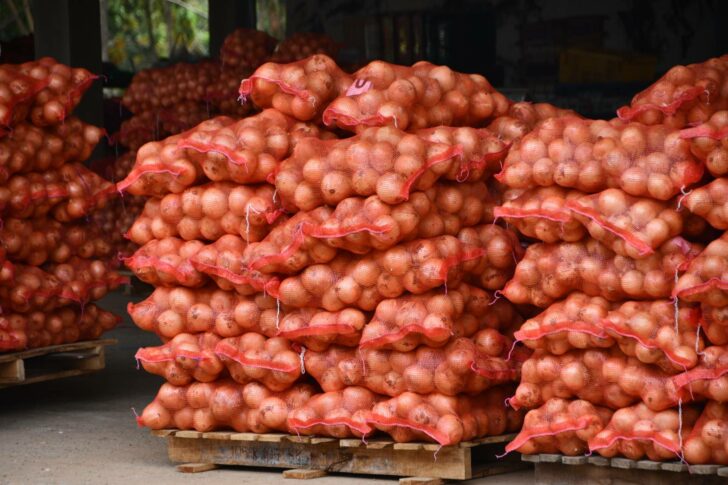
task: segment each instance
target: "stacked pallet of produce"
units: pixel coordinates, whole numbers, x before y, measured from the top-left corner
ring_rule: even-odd
[[[535,353],[523,364],[521,382],[510,404],[528,410],[522,432],[507,448],[525,453],[597,454],[658,461],[683,459],[692,464],[728,464],[726,405],[728,398],[726,327],[728,240],[713,229],[724,230],[723,213],[726,144],[728,56],[688,66],[677,66],[618,112],[619,120],[586,120],[565,113],[541,122],[512,146],[499,177],[509,188],[495,214],[508,220],[531,243],[503,293],[510,301],[541,308],[514,335]]]
[[[18,65],[0,64],[0,216],[2,220],[0,231],[1,256],[0,285],[0,350],[4,351],[46,346],[95,338],[118,323],[118,318],[88,302],[100,298],[124,281],[113,268],[112,249],[99,229],[83,221],[117,194],[114,185],[90,171],[83,165],[102,135],[102,131],[73,117],[71,113],[94,78],[88,71],[63,65],[49,58]]]
[[[128,308],[138,326],[158,334],[165,344],[140,350],[137,355],[145,369],[168,380],[138,420],[151,428],[301,433],[345,437],[387,433],[397,441],[428,440],[445,445],[520,429],[522,413],[503,406],[504,399],[513,392],[526,351],[519,349],[509,358],[513,332],[522,321],[511,303],[495,295],[510,278],[522,251],[515,233],[493,222],[493,210],[502,197],[492,176],[499,168],[509,146],[483,125],[509,110],[509,102],[481,76],[456,73],[448,68],[420,62],[409,68],[375,61],[350,77],[327,56],[319,55],[290,64],[266,63],[241,84],[241,94],[264,111],[242,120],[215,117],[180,135],[140,147],[131,175],[117,185],[120,191],[151,197],[128,235],[142,247],[125,262],[139,278],[158,287],[149,299]],[[336,126],[351,133],[339,137],[327,129]]]

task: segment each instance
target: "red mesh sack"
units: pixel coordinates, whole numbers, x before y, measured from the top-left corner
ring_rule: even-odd
[[[715,111],[728,109],[728,54],[702,62],[685,66],[679,65],[673,67],[662,77],[648,88],[634,96],[629,106],[625,106],[616,111],[622,120],[635,120],[648,125],[663,124],[679,128],[692,124],[706,121]]]
[[[635,357],[643,363],[656,365],[670,373],[681,372],[698,364],[698,352],[702,352],[704,343],[698,332],[699,320],[699,309],[691,307],[683,307],[676,311],[674,304],[671,300],[660,300],[640,302],[611,303],[601,297],[590,297],[582,293],[573,293],[564,300],[553,304],[541,314],[527,321],[513,335],[531,349],[543,349],[554,355],[560,355],[573,349],[605,348],[617,345],[626,355]]]
[[[551,398],[538,408],[528,411],[524,417],[523,426],[519,433],[505,448],[506,452],[518,451],[523,454],[556,453],[568,456],[577,456],[587,454],[589,449],[588,442],[596,435],[606,427],[612,416],[613,411],[607,408],[593,405],[587,401],[581,400],[570,400],[558,398]]]
[[[133,195],[155,196],[160,197],[168,193],[179,193],[191,186],[200,183],[204,178],[203,170],[198,161],[199,157],[191,150],[183,150],[179,148],[179,142],[190,132],[186,132],[181,134],[169,137],[161,141],[147,143],[138,149],[134,167],[125,179],[117,183],[117,189]],[[232,124],[234,120],[227,117],[217,117],[206,121],[189,131],[197,133],[206,132],[213,132],[222,127]]]
[[[220,50],[220,59],[225,66],[243,66],[255,68],[259,65],[272,54],[277,44],[277,40],[265,32],[257,30],[244,28],[238,28],[226,36]]]
[[[494,217],[504,219],[522,234],[529,237],[535,238],[547,243],[555,243],[561,241],[571,242],[578,241],[584,238],[586,231],[584,227],[565,206],[567,201],[584,195],[577,191],[572,191],[556,186],[531,189],[511,189],[506,191],[503,196],[503,204],[494,209]]]
[[[670,296],[676,276],[700,252],[700,246],[678,237],[668,241],[655,253],[639,260],[617,255],[601,243],[591,240],[573,243],[550,244],[540,243],[529,246],[525,255],[516,268],[514,277],[503,290],[504,295],[514,303],[521,304],[528,303],[544,308],[571,292],[578,290],[592,296],[601,296],[609,300],[666,298]]]
[[[141,247],[130,257],[124,259],[125,265],[134,272],[137,277],[143,281],[155,286],[174,286],[178,285],[195,288],[203,286],[207,279],[204,274],[197,270],[191,263],[191,258],[204,247],[204,243],[197,241],[184,241],[177,238],[172,237],[159,240],[153,240]]]
[[[140,348],[135,355],[135,359],[142,364],[143,369],[152,374],[161,376],[168,382],[176,386],[185,386],[193,381],[208,382],[215,381],[226,368],[214,352],[215,347],[220,340],[217,335],[208,332],[194,335],[186,333],[179,334],[162,346]]]
[[[707,169],[713,176],[717,177],[728,175],[728,110],[714,112],[706,122],[694,127],[683,129],[680,133],[681,138],[690,139],[691,147],[691,152],[700,160],[704,162]]]
[[[315,395],[300,407],[292,410],[288,417],[288,427],[297,434],[308,435],[330,436],[335,438],[364,437],[370,434],[374,430],[367,424],[366,419],[373,406],[383,398],[362,387],[350,386],[341,391],[327,392]]]
[[[114,186],[80,164],[74,163],[41,173],[30,173],[26,175],[14,175],[4,186],[0,187],[0,212],[6,216],[24,219],[41,217],[51,214],[57,221],[65,222],[82,217],[105,204],[116,195]]]
[[[728,344],[728,306],[716,307],[702,303],[701,306],[701,329],[705,334],[706,338],[714,345],[723,345]]]
[[[109,262],[85,260],[74,257],[66,263],[48,265],[45,270],[33,266],[17,265],[13,268],[13,276],[0,284],[0,306],[11,311],[24,313],[36,310],[48,311],[74,303],[84,304],[89,301],[102,298],[109,291],[116,288],[127,280],[109,267]],[[8,268],[4,267],[1,275],[8,273]]]
[[[638,460],[646,458],[653,461],[665,461],[678,459],[683,460],[682,445],[690,434],[699,414],[697,409],[689,406],[657,412],[650,410],[645,404],[641,403],[634,406],[615,411],[607,427],[589,441],[589,448],[591,452],[595,451],[604,457],[611,458],[619,455],[634,460]]]
[[[70,225],[65,225],[51,219],[11,219],[4,219],[0,232],[0,239],[9,259],[36,267],[47,261],[58,263],[66,262],[73,256],[89,259],[109,258],[112,254],[113,248],[103,233],[93,224],[82,223]]]
[[[243,184],[264,182],[272,177],[279,162],[290,155],[299,140],[308,137],[326,137],[330,134],[312,125],[299,122],[273,109],[268,109],[259,114],[229,123],[223,122],[215,129],[199,129],[202,125],[185,133],[178,143],[178,148],[190,148],[190,157],[198,162],[206,177],[213,181],[223,181],[228,180]]]
[[[637,123],[624,124],[618,121],[588,120],[573,117],[549,118],[542,122],[528,135],[513,145],[505,161],[503,170],[495,177],[508,186],[514,188],[525,188],[556,185],[589,193],[599,192],[608,188],[620,188],[629,195],[667,200],[679,194],[681,190],[700,180],[703,174],[703,165],[692,156],[688,140],[681,139],[679,132],[662,125],[644,126]]]
[[[19,72],[15,65],[2,65],[0,68],[0,136],[6,133],[6,128],[14,125],[26,118],[36,95],[48,85],[49,79],[45,78],[41,79],[36,79]]]
[[[341,347],[331,347],[325,352],[307,351],[304,355],[305,369],[321,386],[325,392],[341,390],[348,386],[359,385],[379,394],[395,396],[407,391],[425,394],[436,392],[448,395],[454,395],[462,393],[477,394],[493,386],[518,379],[517,363],[485,354],[485,350],[474,343],[473,339],[459,337],[444,347],[434,349],[422,346],[411,352],[400,352],[392,350],[372,349],[359,350]]]
[[[665,242],[683,232],[683,217],[676,209],[673,203],[631,196],[618,189],[609,189],[594,195],[577,197],[567,202],[566,207],[574,213],[573,217],[584,225],[592,237],[612,249],[615,253],[635,259],[639,259],[651,254]]]
[[[398,298],[384,300],[378,304],[373,317],[364,327],[359,344],[360,348],[382,348],[405,352],[411,351],[420,345],[431,347],[439,347],[444,345],[451,339],[463,337],[471,337],[483,329],[491,329],[495,338],[489,345],[508,345],[507,340],[497,332],[519,324],[521,320],[512,305],[504,300],[494,300],[491,294],[478,288],[466,284],[462,284],[445,292],[435,290],[419,295],[405,295]],[[504,349],[488,351],[488,355],[501,355]]]
[[[689,464],[715,464],[728,465],[728,405],[716,402],[708,402],[683,445],[684,457]]]
[[[188,261],[197,272],[208,276],[223,290],[234,290],[243,295],[251,295],[260,291],[274,291],[278,283],[278,278],[250,269],[247,263],[242,257],[249,246],[241,237],[230,235],[225,235],[212,244],[203,247]]]
[[[344,94],[351,83],[351,76],[342,71],[332,59],[322,54],[317,54],[299,61],[285,64],[269,62],[262,65],[248,78],[241,81],[239,92],[243,99],[249,97],[260,108],[274,108],[299,120],[308,121],[319,117],[331,101]]]
[[[98,338],[101,334],[113,328],[120,322],[121,318],[100,308],[93,304],[89,304],[82,308],[70,306],[51,311],[35,311],[28,313],[5,313],[0,316],[0,351],[12,351],[70,343],[80,340],[90,340]]]
[[[109,292],[128,282],[128,278],[121,275],[114,269],[116,265],[114,261],[104,260],[89,260],[74,256],[64,263],[53,263],[45,265],[45,270],[50,274],[58,278],[63,288],[61,295],[73,301],[84,303],[100,299]]]
[[[163,338],[169,339],[183,333],[192,333],[213,332],[222,338],[238,336],[248,332],[258,332],[270,336],[275,336],[276,330],[277,309],[275,300],[269,296],[258,294],[247,298],[236,293],[212,288],[191,289],[182,287],[167,288],[159,287],[149,297],[138,303],[129,302],[127,310],[135,324],[144,330],[153,332]]]
[[[313,386],[306,384],[298,384],[283,392],[272,392],[260,383],[254,382],[243,385],[228,379],[222,379],[217,381],[206,383],[197,382],[184,386],[177,386],[167,383],[163,384],[154,400],[148,405],[137,419],[138,424],[153,429],[175,428],[182,430],[194,430],[205,432],[222,429],[230,429],[240,432],[267,433],[272,431],[290,432],[286,421],[291,411],[304,405],[316,392]]]
[[[286,311],[280,321],[276,335],[301,344],[308,349],[319,352],[325,351],[330,345],[336,345],[350,347],[356,347],[359,343],[363,329],[369,318],[361,311],[351,308],[346,308],[336,312],[332,312],[311,308],[298,309]]]
[[[728,402],[728,347],[722,346],[709,346],[701,353],[699,365],[692,369],[671,378],[670,387],[674,387],[677,398],[683,401],[706,399],[724,403]]]
[[[267,338],[259,334],[251,332],[237,337],[231,337],[221,340],[215,348],[215,353],[220,357],[234,381],[244,384],[253,381],[260,382],[273,391],[281,391],[289,388],[301,376],[303,369],[302,360],[297,352],[293,350],[289,341],[280,337]]]
[[[523,418],[522,413],[503,407],[503,401],[508,392],[507,388],[499,387],[477,396],[448,396],[437,393],[423,395],[407,392],[388,400],[375,404],[366,421],[378,429],[387,433],[397,442],[422,441],[436,442],[442,446],[456,445],[460,442],[491,435],[500,435],[520,429]]]
[[[500,171],[501,167],[510,146],[488,130],[483,128],[438,126],[434,128],[418,130],[416,134],[431,143],[440,143],[452,146],[459,146],[462,150],[460,167],[454,167],[444,176],[449,180],[453,180],[458,182],[483,180]]]
[[[699,301],[715,307],[728,306],[728,232],[720,238],[710,243],[696,258],[691,261],[683,275],[678,279],[672,295],[683,300],[692,302]]]
[[[68,117],[80,101],[83,95],[97,77],[85,69],[81,68],[73,68],[57,62],[54,58],[45,57],[40,59],[24,63],[17,66],[18,71],[32,78],[41,83],[47,83],[43,89],[34,96],[29,118],[35,126],[44,126],[57,124]]]
[[[613,409],[620,409],[642,400],[650,409],[661,411],[677,405],[680,400],[686,402],[690,400],[688,393],[679,390],[671,381],[671,376],[655,366],[644,364],[635,358],[626,356],[618,348],[602,349],[573,350],[556,357],[541,350],[535,351],[532,357],[524,362],[521,368],[521,382],[509,404],[516,407],[536,408],[552,397],[584,399],[596,405],[606,406]]]
[[[354,80],[345,93],[333,101],[323,113],[323,122],[327,125],[335,125],[345,130],[354,131],[366,126],[376,126],[393,125],[403,130],[410,130],[440,126],[474,126],[506,112],[509,104],[507,98],[495,90],[483,76],[476,74],[464,74],[453,71],[446,66],[437,66],[425,61],[418,62],[411,67],[395,65],[380,61],[373,61],[353,75]]]
[[[686,196],[682,199],[681,203],[692,213],[702,217],[712,226],[718,229],[724,230],[728,229],[728,178],[718,178],[703,186],[694,189]]]
[[[29,123],[21,123],[0,140],[0,182],[6,182],[10,175],[35,171],[41,172],[57,168],[65,163],[83,161],[87,159],[103,134],[101,129],[84,123],[77,118],[73,117],[58,125],[44,129],[36,127]]]
[[[281,63],[289,63],[304,59],[315,54],[325,54],[331,57],[335,57],[339,47],[336,43],[333,38],[325,34],[310,32],[296,32],[278,44],[271,58],[273,61]]]
[[[273,228],[270,232],[262,241],[250,243],[246,248],[242,256],[243,271],[260,272],[268,274],[277,273],[294,274],[313,264],[325,263],[331,261],[336,255],[336,249],[331,247],[320,240],[308,235],[310,228],[318,226],[331,216],[331,209],[323,205],[309,212],[299,212],[286,221]]]
[[[474,264],[483,254],[483,248],[463,243],[453,236],[441,236],[436,238],[416,240],[396,246],[385,251],[376,251],[364,256],[355,257],[347,254],[341,254],[326,264],[317,264],[306,267],[300,274],[283,279],[272,292],[283,303],[297,308],[310,307],[320,307],[330,311],[337,311],[351,306],[372,312],[380,301],[386,298],[394,298],[408,291],[415,294],[423,293],[444,284],[456,285],[463,279],[465,267]]]
[[[416,238],[428,238],[446,234],[455,235],[464,227],[493,222],[493,210],[499,199],[499,195],[482,183],[439,183],[425,191],[412,193],[407,201],[394,205],[385,204],[376,194],[366,198],[360,197],[350,197],[339,202],[331,216],[307,232],[310,236],[322,239],[331,247],[339,248],[358,254],[364,254],[373,249],[378,250],[388,249],[398,243]]]
[[[196,239],[214,241],[226,234],[239,235],[248,241],[261,241],[269,231],[271,226],[282,213],[274,200],[274,187],[269,185],[245,186],[234,184],[230,182],[216,182],[189,188],[178,194],[168,194],[160,199],[148,199],[141,214],[130,228],[128,235],[131,240],[140,245],[146,244],[149,240],[177,236],[185,240]]]
[[[492,224],[465,228],[457,236],[465,245],[481,248],[485,253],[472,263],[466,263],[467,281],[482,288],[495,291],[502,289],[508,280],[512,277],[517,264],[524,254],[516,233],[511,230]]]
[[[496,117],[487,128],[501,139],[508,143],[518,140],[528,134],[538,122],[546,119],[567,116],[578,117],[578,114],[571,110],[561,109],[547,103],[516,102],[510,105],[506,114]]]
[[[460,146],[429,142],[414,134],[409,134],[391,127],[365,129],[361,134],[347,139],[326,141],[308,137],[297,144],[292,156],[281,163],[275,178],[275,184],[284,202],[301,210],[311,210],[323,204],[335,206],[347,197],[377,195],[384,203],[395,204],[407,200],[412,191],[425,190],[433,186],[438,178],[453,170],[459,171],[461,165],[458,156],[463,152]]]

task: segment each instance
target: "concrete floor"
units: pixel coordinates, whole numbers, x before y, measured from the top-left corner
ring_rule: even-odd
[[[117,346],[107,347],[107,369],[95,374],[0,390],[0,484],[123,484],[152,483],[156,485],[213,483],[217,485],[232,484],[292,484],[283,479],[279,471],[226,468],[193,475],[178,473],[167,459],[165,441],[136,426],[134,411],[140,412],[153,397],[162,380],[137,369],[133,356],[139,347],[159,344],[155,336],[141,331],[130,322],[125,310],[127,301],[144,299],[143,293],[129,297],[115,292],[101,302],[102,306],[125,317],[121,326],[106,335],[120,340]],[[533,483],[533,472],[526,471],[476,480],[464,483],[517,485]],[[397,483],[394,479],[336,475],[317,479],[316,484],[362,484]]]

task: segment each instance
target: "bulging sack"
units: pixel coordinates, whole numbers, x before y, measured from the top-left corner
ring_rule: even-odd
[[[509,189],[503,195],[503,203],[495,208],[493,212],[496,219],[503,218],[523,235],[540,240],[547,243],[556,243],[560,241],[571,242],[582,240],[586,234],[586,229],[574,216],[573,212],[566,207],[567,201],[584,196],[579,192],[566,189],[556,186],[531,189]]]
[[[392,127],[365,129],[361,134],[346,139],[322,140],[311,137],[300,141],[289,158],[282,162],[275,176],[275,185],[285,205],[302,210],[311,210],[323,204],[334,206],[348,197],[377,195],[384,203],[395,204],[408,200],[411,192],[431,188],[439,178],[452,171],[456,174],[460,172],[461,163],[459,157],[463,151],[461,146],[430,142],[417,135],[404,132]]]
[[[302,121],[307,121],[319,118],[330,102],[338,96],[343,95],[351,83],[351,76],[342,71],[331,58],[323,54],[315,54],[308,58],[285,64],[270,62],[261,65],[248,79],[243,79],[240,85],[239,93],[244,100],[249,97],[254,104],[262,108],[274,108],[283,113]]]
[[[246,384],[250,382],[260,382],[272,391],[282,391],[288,389],[299,379],[303,371],[302,359],[287,339],[280,337],[267,338],[259,334],[251,332],[237,337],[229,337],[218,342],[214,350],[215,354],[221,359],[233,380],[242,384]]]
[[[330,311],[337,311],[352,306],[365,311],[372,311],[380,301],[386,298],[395,298],[408,291],[417,295],[445,284],[456,285],[463,280],[466,269],[475,265],[485,252],[482,248],[464,243],[453,236],[441,236],[436,238],[416,240],[396,246],[385,251],[377,251],[360,257],[342,253],[326,264],[316,264],[305,268],[300,274],[285,278],[271,291],[283,304],[298,308],[309,307],[320,307]]]
[[[142,212],[129,230],[128,237],[137,244],[143,245],[154,239],[160,239],[177,236],[185,240],[202,240],[215,241],[226,234],[238,235],[250,242],[259,241],[266,236],[275,222],[281,217],[282,213],[274,199],[274,187],[267,185],[244,186],[226,182],[215,182],[199,186],[191,187],[178,194],[168,194],[160,199],[148,199]]]
[[[683,445],[684,457],[689,464],[719,464],[724,465],[728,464],[728,439],[726,439],[726,429],[728,429],[728,404],[709,401],[691,431]]]
[[[476,74],[464,74],[453,71],[446,66],[437,66],[425,61],[418,62],[410,67],[390,64],[382,61],[373,61],[353,74],[354,80],[343,95],[332,101],[323,113],[323,122],[350,131],[358,131],[361,127],[392,125],[403,130],[411,130],[441,126],[475,126],[505,113],[509,104],[507,98],[495,90],[484,77]]]
[[[376,403],[380,402],[384,398],[362,387],[350,386],[341,391],[327,392],[315,395],[300,407],[293,409],[288,416],[288,425],[295,433],[303,435],[320,435],[338,438],[358,437],[362,438],[370,434],[374,430],[367,422],[367,417]]]
[[[287,419],[290,412],[305,405],[317,391],[312,385],[302,383],[282,392],[274,392],[257,382],[241,384],[229,379],[223,379],[207,383],[197,382],[184,386],[175,386],[169,383],[164,383],[155,398],[137,419],[138,424],[152,429],[176,428],[182,430],[193,430],[204,432],[220,429],[231,429],[240,432],[267,433],[273,431],[288,433],[294,432],[288,426]]]
[[[442,346],[452,339],[463,337],[472,337],[481,330],[490,329],[493,334],[483,335],[481,340],[489,345],[508,347],[511,342],[497,331],[507,332],[511,328],[517,327],[521,320],[512,304],[502,299],[496,300],[490,293],[464,283],[454,288],[449,288],[447,294],[437,289],[420,295],[404,295],[398,298],[386,299],[378,304],[373,316],[364,327],[359,344],[360,349],[373,348],[391,349],[402,352],[412,351],[421,344],[433,348]],[[490,348],[489,355],[500,355],[504,349],[494,349]]]
[[[453,445],[480,437],[508,433],[520,429],[523,418],[522,413],[503,407],[503,401],[509,390],[507,387],[498,387],[476,396],[448,396],[437,393],[424,395],[406,392],[388,400],[376,403],[367,417],[367,422],[376,428],[389,434],[396,442],[423,441],[435,442],[442,446]]]
[[[681,130],[680,136],[685,139],[689,139],[691,144],[691,152],[700,160],[704,162],[707,169],[713,177],[719,177],[728,175],[728,110],[714,112],[710,119],[699,125]]]
[[[653,461],[665,461],[678,459],[683,460],[682,445],[689,435],[699,415],[699,411],[691,406],[684,406],[679,409],[670,409],[658,412],[652,411],[642,403],[615,411],[607,427],[589,441],[589,452],[596,452],[602,456],[610,458],[620,455],[632,460],[638,460],[646,458]]]
[[[499,200],[499,194],[483,182],[471,183],[440,183],[424,191],[413,192],[407,201],[393,205],[383,202],[377,194],[367,197],[349,197],[339,202],[333,212],[324,221],[307,231],[310,236],[321,239],[329,246],[358,254],[364,254],[372,250],[384,250],[411,239],[436,237],[444,234],[455,235],[464,227],[494,222],[493,210]]]
[[[714,240],[695,258],[689,264],[686,270],[676,283],[673,292],[673,296],[689,302],[701,302],[713,306],[719,307],[728,305],[728,233],[725,233],[721,238]]]
[[[135,355],[135,359],[140,362],[145,371],[162,377],[169,383],[176,386],[182,386],[187,385],[194,381],[203,382],[209,382],[217,380],[225,371],[225,367],[214,351],[221,338],[213,333],[206,332],[198,334],[181,333],[177,335],[168,342],[160,346],[140,348]]]
[[[92,304],[88,304],[83,307],[73,306],[67,306],[51,311],[40,310],[21,313],[6,312],[0,315],[0,351],[18,351],[26,349],[71,343],[81,340],[91,340],[96,339],[103,333],[113,328],[120,322],[121,318]]]
[[[548,244],[540,243],[529,246],[522,260],[517,265],[513,279],[506,286],[502,293],[512,302],[518,304],[528,303],[544,308],[573,291],[581,291],[591,296],[601,296],[609,300],[666,298],[671,296],[676,276],[687,268],[688,263],[700,253],[701,246],[686,241],[679,236],[666,242],[654,254],[638,260],[618,255],[599,242],[590,240],[573,243]]]
[[[170,237],[160,240],[152,240],[140,248],[131,256],[124,259],[125,265],[134,272],[139,279],[154,286],[184,286],[192,288],[202,287],[207,281],[207,277],[193,266],[191,259],[204,247],[204,243],[196,240],[190,241],[184,241],[178,238]]]
[[[636,120],[647,125],[664,124],[676,128],[680,128],[708,120],[715,111],[728,109],[728,97],[725,93],[728,80],[728,54],[699,63],[683,66],[679,65],[672,68],[661,78],[645,90],[634,96],[629,106],[624,106],[616,112],[622,120]]]
[[[478,394],[494,386],[516,380],[520,363],[515,359],[507,362],[502,356],[506,353],[495,355],[485,354],[490,350],[506,351],[511,347],[507,344],[483,347],[476,344],[477,336],[473,338],[459,338],[440,348],[419,347],[413,351],[405,352],[377,349],[354,349],[342,347],[331,347],[325,352],[307,351],[304,356],[305,369],[321,386],[324,391],[337,391],[353,385],[358,385],[380,394],[395,396],[407,391],[424,394],[436,392],[453,396],[461,393]]]
[[[206,332],[214,333],[222,338],[238,336],[248,332],[257,332],[271,337],[276,335],[279,310],[274,299],[261,293],[246,297],[233,292],[208,287],[191,289],[183,287],[157,287],[148,298],[138,303],[129,302],[127,311],[135,324],[143,330],[153,332],[165,339],[172,339],[178,335],[187,333],[194,334]]]
[[[31,122],[36,126],[45,126],[58,124],[66,119],[76,107],[91,84],[98,77],[83,68],[74,68],[60,63],[50,57],[44,57],[39,59],[21,64],[16,67],[18,71],[44,85],[42,90],[34,94],[32,98],[33,103],[29,115]]]
[[[578,399],[570,400],[555,397],[550,399],[538,408],[528,411],[524,418],[523,427],[515,438],[506,447],[506,452],[518,451],[523,454],[558,453],[568,456],[577,456],[586,454],[589,450],[588,443],[594,436],[605,428],[611,419],[613,411],[607,408],[593,405],[587,401]]]
[[[698,329],[700,324],[700,313],[699,308],[681,305],[677,311],[672,300],[636,301],[613,303],[601,297],[590,297],[582,293],[572,293],[565,300],[554,303],[539,315],[526,321],[513,336],[531,349],[543,349],[555,355],[561,355],[573,349],[606,348],[617,345],[626,355],[635,357],[643,363],[657,365],[667,373],[679,373],[696,366],[705,345]]]
[[[702,178],[704,167],[691,153],[688,141],[680,137],[680,132],[662,125],[646,126],[636,123],[624,123],[619,121],[589,120],[573,117],[548,118],[538,124],[530,134],[514,144],[505,160],[503,169],[495,178],[512,188],[530,188],[555,185],[588,193],[595,193],[611,188],[618,188],[630,195],[667,201]]]

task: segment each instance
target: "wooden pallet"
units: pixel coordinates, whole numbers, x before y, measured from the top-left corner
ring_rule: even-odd
[[[535,464],[535,483],[546,485],[556,484],[573,485],[582,485],[586,483],[638,483],[642,485],[661,485],[673,481],[680,484],[709,484],[728,483],[728,467],[717,465],[689,465],[679,462],[657,462],[649,460],[632,460],[624,458],[607,458],[596,455],[588,456],[567,456],[556,454],[538,454],[534,455],[522,455],[522,460]],[[563,465],[570,465],[573,469],[566,469]]]
[[[400,476],[402,485],[436,485],[447,479],[462,480],[504,473],[528,467],[514,455],[502,460],[496,460],[495,455],[503,452],[503,444],[513,439],[515,435],[494,436],[444,447],[431,443],[401,443],[380,439],[372,439],[365,442],[359,439],[342,439],[281,434],[265,434],[226,432],[206,432],[171,430],[152,431],[154,435],[167,438],[169,459],[179,464],[178,471],[192,473],[210,470],[222,465],[280,468],[289,469],[283,472],[284,477],[305,479],[320,477],[330,472],[372,475]]]
[[[103,339],[51,346],[4,354],[0,354],[0,388],[34,383],[91,373],[103,369],[105,365],[105,346],[118,343],[115,339]]]

